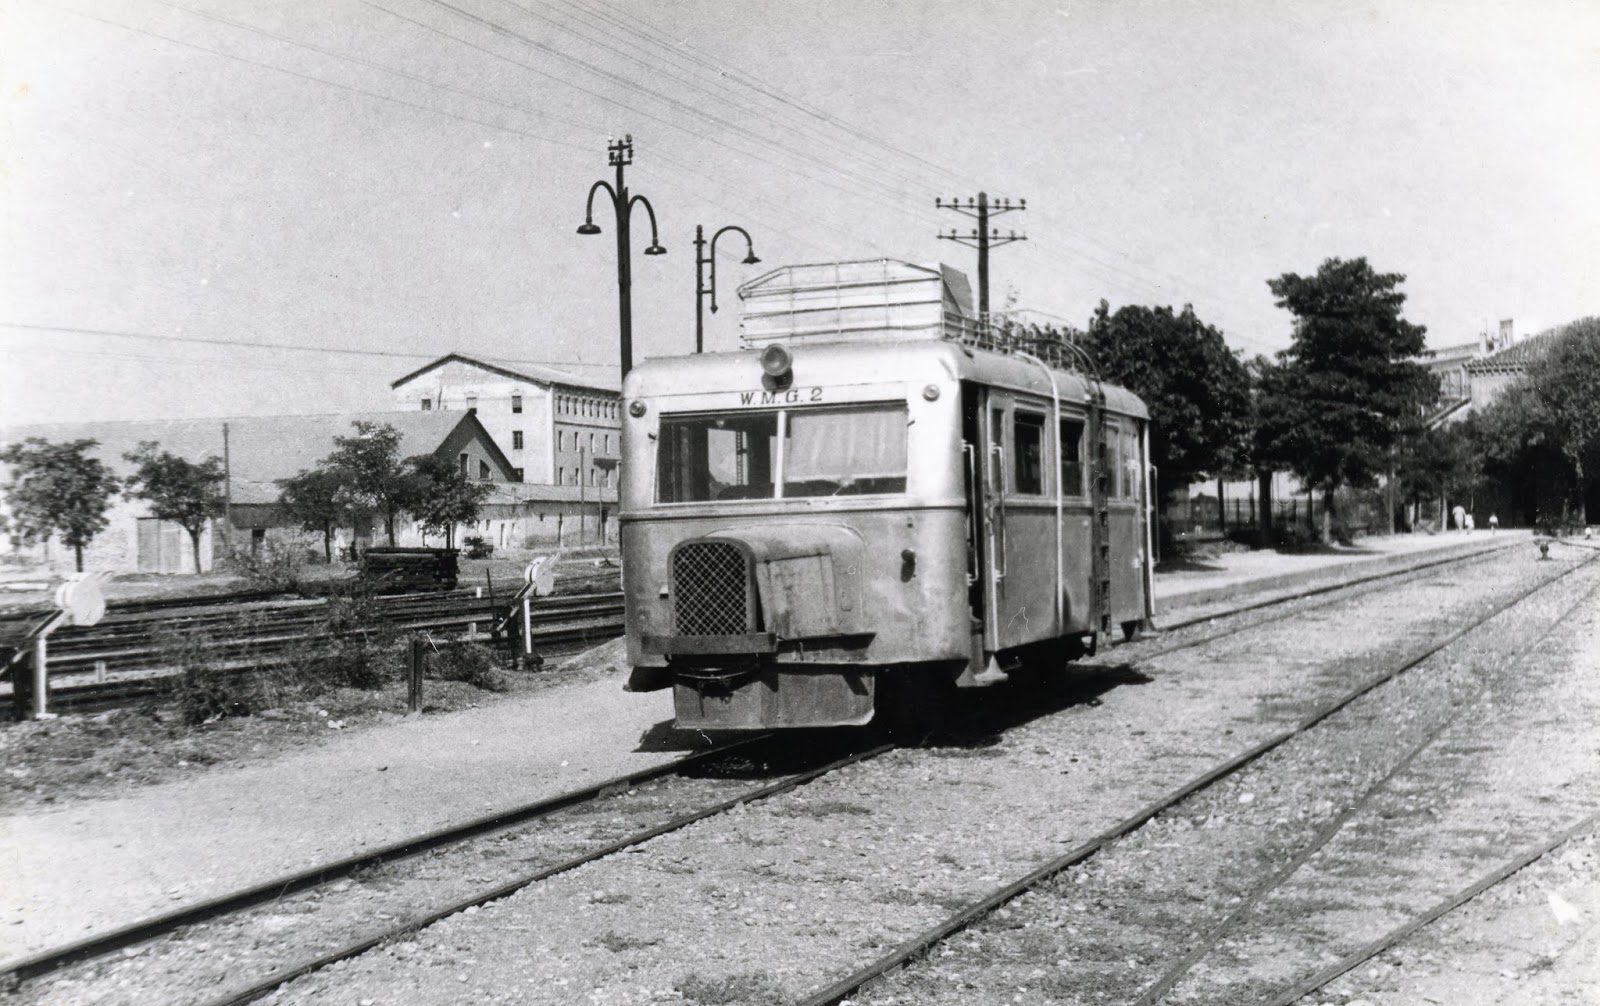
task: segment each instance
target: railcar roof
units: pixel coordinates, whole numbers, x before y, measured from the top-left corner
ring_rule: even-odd
[[[1049,397],[1052,384],[1039,365],[1021,357],[940,340],[891,342],[790,345],[796,384],[853,384],[954,378]],[[717,390],[760,387],[760,350],[652,358],[639,364],[627,376],[623,394],[626,399]],[[1109,411],[1148,419],[1148,411],[1139,396],[1122,387],[1107,383],[1101,385]],[[1089,395],[1090,381],[1078,372],[1053,370],[1063,401],[1085,401]]]

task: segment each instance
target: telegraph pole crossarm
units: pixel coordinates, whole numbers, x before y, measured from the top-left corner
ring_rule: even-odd
[[[752,265],[761,261],[753,252],[753,240],[745,229],[736,225],[728,225],[718,229],[708,243],[703,234],[703,226],[697,224],[695,236],[697,280],[696,307],[696,334],[695,353],[703,353],[703,301],[706,296],[710,296],[710,310],[715,314],[718,309],[716,298],[716,242],[726,232],[735,231],[744,237],[747,245],[747,254],[741,264]]]
[[[1014,203],[1008,198],[991,202],[986,192],[980,192],[975,199],[969,197],[964,203],[959,199],[935,198],[935,208],[952,210],[976,220],[978,225],[965,235],[954,230],[936,235],[940,239],[953,241],[978,250],[979,323],[987,329],[989,322],[989,283],[988,254],[991,248],[1026,239],[1026,235],[1019,234],[1014,230],[1004,235],[990,225],[991,217],[1010,212],[1026,210],[1026,199],[1019,199]]]

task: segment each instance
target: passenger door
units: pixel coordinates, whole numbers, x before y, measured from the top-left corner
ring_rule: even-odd
[[[989,390],[983,414],[983,501],[985,569],[985,648],[992,650],[1005,649],[1056,636],[1055,611],[1057,579],[1054,483],[1055,437],[1049,404],[1007,392]]]

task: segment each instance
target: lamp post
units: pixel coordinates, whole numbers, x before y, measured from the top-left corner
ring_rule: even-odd
[[[650,217],[653,243],[643,251],[645,255],[662,255],[667,251],[659,242],[653,207],[644,196],[630,196],[624,180],[624,168],[632,162],[632,140],[629,134],[625,139],[608,143],[608,163],[616,169],[616,181],[614,187],[603,179],[595,182],[588,195],[585,223],[577,228],[577,233],[584,235],[601,234],[601,228],[593,222],[593,202],[596,193],[603,188],[611,197],[616,221],[617,240],[620,336],[620,375],[625,378],[632,366],[631,307],[630,219],[634,204],[642,203]]]
[[[716,293],[716,272],[715,251],[717,239],[728,231],[737,231],[745,238],[747,245],[747,255],[741,263],[749,266],[761,262],[753,251],[753,242],[747,231],[736,225],[724,226],[715,233],[709,243],[704,239],[702,226],[697,225],[695,239],[697,276],[696,337],[695,353],[703,353],[703,302],[706,295],[710,296],[712,313],[717,312]],[[708,243],[709,251],[705,250]]]

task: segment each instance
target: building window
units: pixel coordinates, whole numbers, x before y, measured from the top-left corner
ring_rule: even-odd
[[[478,476],[480,481],[487,481],[490,477],[490,467],[486,461],[480,460],[478,464]]]
[[[519,467],[513,469],[514,481],[520,483],[525,482],[524,469]]]
[[[512,448],[515,450],[520,450],[524,448],[523,431],[515,429],[512,433]]]
[[[558,431],[558,451],[566,451],[566,436],[565,431]]]
[[[513,394],[511,397],[511,409],[512,413],[520,413],[523,411],[522,398],[521,394]]]
[[[466,408],[469,410],[475,410],[477,406],[477,395],[474,393],[468,393],[466,396]]]
[[[612,451],[611,440],[611,436],[609,433],[604,435],[604,448],[605,454],[610,455]]]
[[[589,451],[592,456],[596,451],[597,435],[591,432],[589,435]]]
[[[459,454],[459,472],[462,478],[467,478],[469,471],[469,455],[463,452]]]
[[[421,411],[432,411],[432,399],[425,397],[421,399]]]

